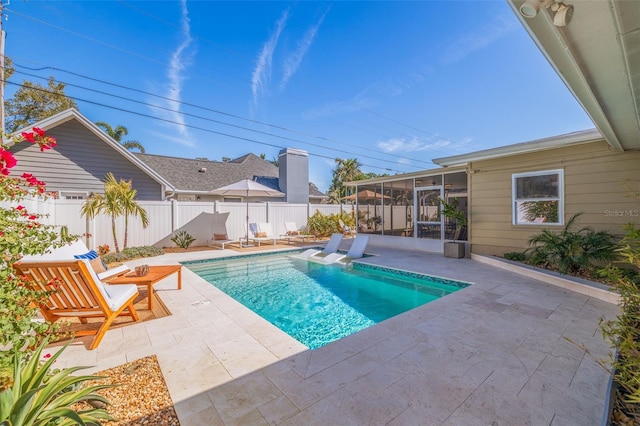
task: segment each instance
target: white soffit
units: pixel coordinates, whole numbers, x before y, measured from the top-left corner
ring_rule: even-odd
[[[573,17],[567,26],[558,27],[553,24],[553,12],[544,8],[533,18],[523,18],[518,9],[524,0],[507,0],[516,15],[533,40],[591,118],[606,140],[616,150],[640,150],[640,0],[566,0],[564,3],[574,5]],[[552,105],[549,112],[561,116],[563,111],[553,111]]]

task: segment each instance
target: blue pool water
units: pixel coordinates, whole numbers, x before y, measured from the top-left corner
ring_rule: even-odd
[[[352,266],[324,265],[279,254],[238,258],[226,258],[207,261],[183,262],[185,266],[308,347],[314,349],[468,286],[464,283],[368,265],[353,264]]]

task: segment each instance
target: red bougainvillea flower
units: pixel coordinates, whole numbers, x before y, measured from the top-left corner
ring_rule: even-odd
[[[13,167],[17,164],[17,160],[15,158],[12,153],[0,147],[0,173],[3,175],[9,175],[9,169]]]
[[[41,129],[37,127],[33,127],[33,130],[38,136],[43,137],[45,136],[45,132]]]
[[[25,209],[25,207],[21,205],[18,205],[15,209],[19,211],[21,211]]]
[[[22,132],[21,134],[25,139],[27,142],[34,143],[36,142],[35,135],[31,132]]]

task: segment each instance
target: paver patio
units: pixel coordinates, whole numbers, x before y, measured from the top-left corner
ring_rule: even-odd
[[[95,365],[88,372],[101,370],[156,353],[182,426],[236,424],[431,425],[601,425],[609,375],[576,344],[584,344],[594,358],[605,359],[609,350],[598,329],[600,317],[614,318],[619,309],[614,305],[469,259],[447,259],[441,255],[370,247],[367,252],[379,255],[366,258],[366,262],[470,282],[474,285],[313,351],[310,350],[185,268],[183,272],[183,290],[177,291],[171,277],[155,286],[172,315],[165,318],[108,331],[98,350],[89,351],[78,341],[67,349],[60,360],[60,368],[69,365]],[[180,261],[234,255],[232,250],[171,254],[127,263],[174,264]]]

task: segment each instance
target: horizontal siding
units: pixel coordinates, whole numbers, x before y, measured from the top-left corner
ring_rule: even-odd
[[[78,191],[90,193],[95,192],[102,193],[104,187],[103,182],[106,175],[110,172],[118,179],[131,180],[134,188],[138,191],[137,200],[159,200],[163,197],[161,185],[154,180],[126,158],[103,141],[76,120],[71,120],[50,130],[48,134],[56,138],[58,143],[55,149],[40,152],[37,145],[26,143],[17,144],[12,150],[18,160],[18,164],[15,169],[16,174],[25,172],[32,173],[46,183],[48,191]]]
[[[496,159],[475,162],[469,166],[474,171],[471,175],[470,226],[470,240],[473,253],[499,255],[509,251],[526,249],[530,238],[546,228],[553,229],[558,227],[534,225],[513,226],[511,211],[511,175],[517,173],[558,169],[564,169],[565,219],[578,212],[583,213],[578,222],[578,226],[588,226],[598,230],[605,230],[618,235],[623,235],[622,225],[631,222],[640,223],[640,202],[629,196],[628,182],[640,183],[640,152],[620,152],[611,150],[605,142],[592,143]]]

